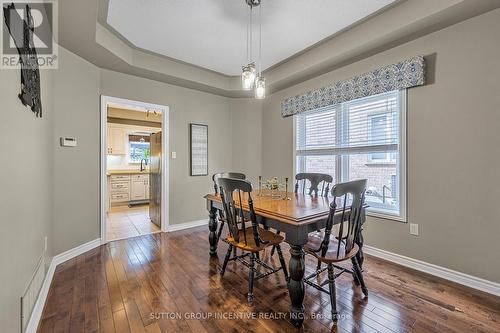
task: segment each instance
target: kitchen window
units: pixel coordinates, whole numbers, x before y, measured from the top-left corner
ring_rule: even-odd
[[[142,159],[145,159],[147,164],[149,162],[150,146],[150,134],[130,134],[129,137],[129,163],[140,163]]]
[[[343,182],[363,178],[368,179],[366,199],[369,214],[402,221],[406,221],[406,91],[394,91],[359,99],[333,106],[325,107],[301,113],[295,116],[295,172],[317,172],[329,174],[334,178],[334,182]]]

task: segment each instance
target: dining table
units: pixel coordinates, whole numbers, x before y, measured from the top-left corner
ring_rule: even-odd
[[[255,190],[251,193],[254,209],[258,223],[264,227],[279,230],[285,237],[285,241],[290,245],[289,278],[287,286],[291,303],[290,308],[290,319],[295,326],[300,327],[304,320],[305,315],[303,302],[305,293],[304,275],[305,271],[305,257],[304,246],[308,241],[308,235],[324,228],[330,211],[330,205],[335,198],[282,191],[278,192],[267,190]],[[223,209],[220,194],[212,193],[205,196],[207,209],[209,214],[209,232],[210,256],[217,256],[218,236],[218,215]],[[340,198],[335,199],[339,200],[334,216],[334,225],[345,221],[349,216],[349,207],[347,206],[344,216],[342,213],[343,205]],[[359,247],[357,258],[362,268],[364,258],[363,253],[363,241],[362,228],[360,228],[359,234],[355,237],[355,241]],[[366,210],[364,205],[361,212],[361,224],[365,222]],[[248,213],[248,205],[245,200],[242,208],[244,212]]]

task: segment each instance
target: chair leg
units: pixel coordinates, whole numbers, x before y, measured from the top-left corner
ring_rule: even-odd
[[[220,272],[221,276],[223,276],[225,272],[228,262],[229,261],[233,246],[234,245],[229,245],[229,247],[225,257],[222,268]]]
[[[329,289],[330,295],[332,320],[335,322],[337,321],[337,317],[336,296],[336,288],[335,283],[334,268],[332,264],[328,264],[328,269]]]
[[[352,274],[354,282],[356,286],[360,286],[360,284],[358,276],[355,270],[354,269],[355,264],[354,262],[354,258],[351,258],[352,265],[353,269],[353,273]]]
[[[270,256],[272,257],[274,254],[276,249],[276,245],[273,245]],[[276,233],[278,236],[280,233],[279,229]]]
[[[219,240],[221,236],[223,229],[224,225],[224,221],[222,220],[220,220],[221,222],[217,235],[217,239]]]
[[[285,276],[285,279],[287,283],[289,280],[288,270],[287,270],[285,261],[280,245],[278,244],[279,245],[275,245],[279,258],[282,269]]]
[[[252,303],[253,301],[254,296],[253,293],[254,273],[255,263],[255,254],[251,252],[250,261],[249,280],[249,286],[248,299],[248,303]]]
[[[367,296],[368,296],[368,290],[365,284],[360,267],[358,261],[356,257],[353,257],[353,267],[356,274],[361,285],[362,290],[364,295]]]
[[[326,254],[328,250],[328,246],[324,246],[322,243],[321,248],[321,255],[323,258]],[[317,263],[317,267],[316,269],[317,271],[320,270],[321,266],[321,262],[319,259]]]

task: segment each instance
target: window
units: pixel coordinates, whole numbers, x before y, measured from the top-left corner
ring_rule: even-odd
[[[130,134],[129,137],[129,163],[140,163],[142,159],[145,159],[147,164],[149,162],[150,146],[150,134],[143,134],[145,135],[137,134]]]
[[[338,105],[321,108],[295,115],[296,130],[295,134],[296,172],[319,172],[329,174],[334,178],[334,182],[342,182],[363,178],[368,180],[366,198],[370,214],[398,220],[405,220],[405,191],[406,177],[405,162],[406,114],[405,91],[393,91],[348,102]]]

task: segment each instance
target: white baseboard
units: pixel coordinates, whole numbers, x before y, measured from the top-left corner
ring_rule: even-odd
[[[179,224],[169,225],[166,230],[167,232],[171,232],[178,231],[191,228],[197,227],[205,225],[208,225],[208,219],[202,219],[204,220],[200,220],[183,223]]]
[[[469,287],[495,295],[500,297],[500,283],[498,283],[470,275],[443,267],[432,264],[419,260],[369,246],[363,246],[364,253],[410,268],[426,273]]]
[[[26,327],[25,333],[36,333],[38,326],[44,307],[55,271],[56,267],[60,264],[77,256],[95,248],[101,245],[101,239],[96,239],[64,252],[52,258],[50,265],[45,276],[43,284],[34,307],[29,321]]]

